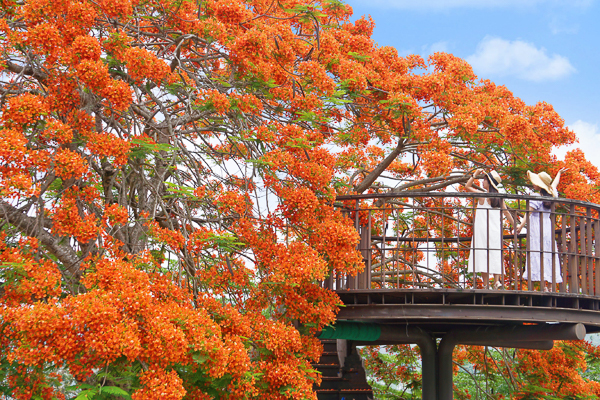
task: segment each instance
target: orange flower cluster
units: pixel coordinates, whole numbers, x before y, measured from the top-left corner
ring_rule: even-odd
[[[321,284],[330,275],[351,276],[363,269],[362,257],[356,249],[359,238],[350,218],[334,207],[336,194],[381,190],[390,186],[387,177],[410,181],[447,175],[453,170],[492,161],[517,172],[552,164],[551,147],[574,142],[574,136],[549,104],[526,105],[505,88],[477,79],[467,62],[441,52],[425,60],[418,56],[400,57],[395,49],[377,46],[371,38],[375,22],[365,17],[350,23],[351,7],[335,1],[281,0],[211,0],[200,2],[173,0],[29,0],[8,3],[0,12],[0,35],[3,101],[0,107],[0,218],[4,221],[0,254],[0,367],[5,368],[11,397],[59,397],[57,372],[64,380],[85,379],[101,388],[108,380],[137,399],[155,398],[190,399],[313,399],[312,384],[320,380],[310,366],[322,350],[313,333],[335,320],[340,298]],[[560,189],[570,196],[597,202],[600,173],[575,150],[566,157],[576,168],[564,175]],[[415,217],[421,235],[440,221]],[[369,177],[387,159],[386,174],[378,180]],[[444,272],[452,276],[457,266],[444,259]],[[368,212],[349,216],[364,223]],[[416,262],[425,257],[415,246]],[[444,228],[469,231],[464,225]],[[555,162],[549,173],[563,166]]]
[[[156,55],[144,49],[132,47],[130,47],[122,54],[122,61],[127,64],[129,74],[137,83],[141,83],[145,78],[159,83],[171,72],[167,64],[163,61],[158,59]]]
[[[98,236],[99,230],[97,225],[97,221],[94,215],[89,214],[82,217],[77,206],[77,200],[72,197],[66,197],[60,205],[53,211],[52,218],[54,222],[53,229],[58,236],[72,236],[82,243],[87,243]]]
[[[510,379],[513,385],[512,393],[510,398],[518,399],[541,398],[550,393],[559,398],[572,397],[596,397],[600,395],[600,384],[595,381],[586,379],[581,376],[581,372],[586,370],[587,366],[586,359],[593,360],[598,354],[599,348],[585,341],[580,342],[556,342],[554,348],[548,351],[521,350],[511,351],[512,355],[502,357],[495,359],[489,351],[481,347],[460,347],[455,360],[460,364],[468,363],[470,367],[490,377],[506,374],[510,370]],[[471,398],[468,394],[464,398]]]

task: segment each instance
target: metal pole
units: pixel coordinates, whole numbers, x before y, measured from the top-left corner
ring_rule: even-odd
[[[551,224],[550,224],[552,232],[552,257],[551,261],[552,275],[552,283],[550,292],[555,292],[556,290],[556,258],[557,251],[556,246],[556,213],[555,215],[556,208],[556,203],[552,201],[551,210]]]
[[[544,244],[545,234],[544,229],[545,207],[542,203],[539,213],[539,236],[540,234],[539,243],[539,247],[540,273],[540,292],[543,292],[546,284],[545,267],[544,263],[545,259],[545,253]],[[531,292],[532,288],[529,289]]]
[[[439,400],[453,400],[453,359],[452,357],[454,348],[457,344],[457,338],[453,337],[452,333],[448,333],[441,341],[438,348],[438,379],[439,377],[438,386]]]
[[[588,285],[587,287],[589,295],[594,295],[594,272],[592,258],[592,248],[593,244],[592,227],[592,219],[591,210],[588,206],[586,209],[586,242],[585,240],[586,246],[585,257],[586,261],[588,280]]]
[[[528,284],[527,289],[528,291],[532,291],[531,270],[531,255],[530,248],[531,236],[530,221],[529,200],[526,200],[526,214],[527,236],[526,252],[527,272],[528,272],[527,279]]]
[[[584,324],[542,324],[538,325],[518,325],[471,330],[461,329],[451,331],[444,336],[439,344],[438,353],[439,400],[453,400],[453,365],[452,354],[456,344],[469,343],[477,343],[481,345],[492,344],[496,341],[513,342],[528,342],[537,343],[552,340],[581,340],[585,337],[586,331]]]
[[[437,362],[437,348],[435,339],[428,333],[417,328],[404,325],[397,326],[381,325],[381,334],[378,341],[389,342],[397,344],[405,343],[408,344],[417,344],[420,350],[422,359],[422,400],[438,400],[437,385],[437,373],[438,369]]]
[[[581,288],[583,294],[589,294],[588,289],[587,268],[586,264],[585,251],[585,220],[582,216],[579,220],[579,234],[578,263],[581,267]]]

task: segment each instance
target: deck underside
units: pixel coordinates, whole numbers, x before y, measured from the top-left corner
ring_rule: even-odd
[[[434,289],[429,290],[417,289],[386,289],[384,290],[343,290],[337,291],[344,305],[338,315],[338,320],[358,320],[391,324],[408,324],[421,327],[437,336],[459,327],[532,323],[579,323],[584,324],[588,333],[600,332],[600,299],[582,295],[559,293],[544,293],[512,291]]]

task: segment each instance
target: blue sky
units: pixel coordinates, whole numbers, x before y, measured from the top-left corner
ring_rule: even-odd
[[[579,136],[581,142],[576,146],[584,150],[588,159],[600,168],[600,0],[344,0],[353,7],[356,18],[370,14],[375,22],[374,40],[381,46],[394,46],[401,55],[419,54],[425,57],[436,51],[449,52],[470,62],[478,76],[504,85],[528,104],[544,101],[549,102]],[[561,159],[566,149],[559,149],[555,152]]]

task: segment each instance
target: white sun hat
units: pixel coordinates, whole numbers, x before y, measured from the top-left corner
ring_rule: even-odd
[[[537,174],[527,170],[527,175],[532,184],[544,189],[551,195],[554,196],[554,191],[552,187],[552,179],[550,175],[544,171]]]
[[[501,186],[502,179],[498,173],[497,171],[493,170],[486,174],[490,183],[495,189],[500,190],[499,186]]]

